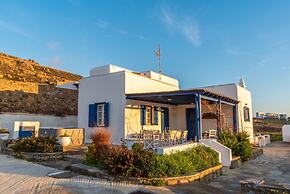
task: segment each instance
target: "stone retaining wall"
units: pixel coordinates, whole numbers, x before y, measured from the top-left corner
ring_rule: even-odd
[[[62,152],[46,153],[29,153],[27,152],[15,153],[12,149],[4,147],[1,147],[1,153],[9,155],[16,157],[22,158],[26,160],[41,161],[58,160],[64,159],[63,158],[63,154]]]
[[[98,168],[90,167],[86,165],[82,164],[73,164],[68,168],[72,171],[80,174],[111,180],[129,182],[135,184],[151,184],[158,181],[163,183],[167,185],[173,185],[178,184],[187,183],[195,181],[209,182],[209,181],[214,179],[222,174],[222,165],[218,165],[197,173],[193,175],[185,176],[174,177],[160,178],[141,178],[129,177],[131,178],[125,177],[117,177],[111,176],[106,173]]]
[[[248,180],[240,182],[241,186],[241,192],[244,193],[250,193],[248,192],[255,193],[281,193],[285,194],[290,193],[290,185],[266,185],[263,180],[255,179],[248,179]]]

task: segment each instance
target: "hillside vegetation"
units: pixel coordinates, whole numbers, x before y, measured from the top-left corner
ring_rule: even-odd
[[[0,79],[13,80],[11,81],[29,82],[47,84],[57,84],[64,83],[72,81],[80,80],[81,76],[67,72],[59,70],[49,67],[43,66],[34,61],[30,59],[28,60],[12,56],[0,52]]]

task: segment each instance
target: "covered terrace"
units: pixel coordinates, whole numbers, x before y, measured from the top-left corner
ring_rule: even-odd
[[[150,105],[160,112],[157,115],[157,121],[155,129],[159,129],[162,132],[172,129],[180,128],[182,130],[187,130],[187,140],[199,141],[200,139],[208,137],[206,134],[208,134],[209,129],[216,130],[217,135],[222,129],[228,129],[237,132],[237,107],[238,101],[229,97],[210,91],[203,89],[189,89],[187,90],[180,90],[157,92],[126,94],[127,104],[128,105],[136,107],[142,111],[143,104],[146,104],[146,106]],[[131,118],[128,122],[138,122]],[[139,126],[143,128],[146,124],[144,123]],[[141,115],[141,124],[143,119]]]

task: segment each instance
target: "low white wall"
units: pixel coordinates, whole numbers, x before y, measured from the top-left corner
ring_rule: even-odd
[[[64,117],[48,115],[35,114],[21,113],[1,113],[0,116],[0,128],[7,128],[10,132],[12,134],[14,130],[14,127],[15,121],[38,121],[40,124],[39,128],[76,128],[77,126],[77,116],[64,116]]]
[[[290,142],[290,125],[285,125],[282,127],[282,131],[283,141],[286,142]]]
[[[184,151],[184,150],[192,148],[196,146],[197,144],[198,143],[194,143],[190,142],[190,143],[181,144],[165,147],[161,147],[157,148],[157,153],[160,154],[164,155],[167,154],[171,154],[178,151]]]
[[[217,142],[216,140],[212,139],[201,139],[200,142],[216,150],[221,153],[221,162],[223,166],[229,167],[231,165],[232,157],[232,153],[231,149]]]

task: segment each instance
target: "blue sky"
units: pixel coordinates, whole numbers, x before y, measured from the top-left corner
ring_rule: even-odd
[[[245,78],[248,88],[252,91],[254,111],[290,112],[290,1],[242,0],[238,1],[212,0],[189,1],[185,0],[173,1],[142,0],[144,1],[122,0],[110,1],[68,0],[34,1],[0,0],[0,51],[9,54],[29,59],[33,59],[44,65],[50,66],[86,76],[91,68],[111,63],[137,71],[149,70],[157,70],[157,62],[153,52],[160,42],[162,55],[162,67],[165,74],[173,76],[180,80],[182,88],[190,88],[216,84],[238,82],[241,75]]]

